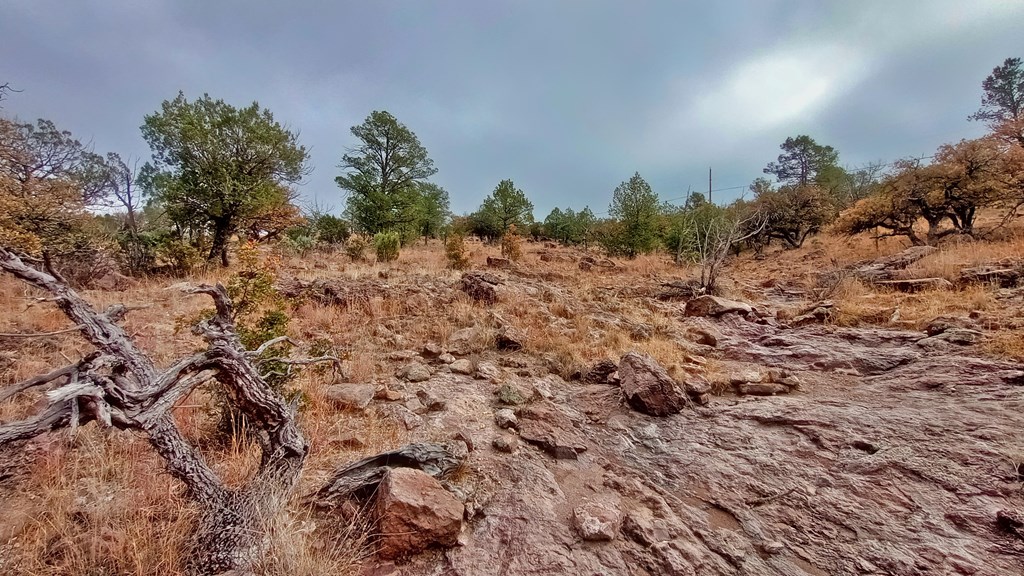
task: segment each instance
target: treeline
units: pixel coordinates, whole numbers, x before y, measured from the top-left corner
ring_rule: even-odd
[[[729,248],[760,251],[773,242],[799,248],[807,238],[827,228],[839,233],[906,236],[914,244],[933,243],[950,234],[983,235],[976,224],[980,209],[998,209],[1003,226],[1024,207],[1024,69],[1019,58],[1009,58],[983,81],[982,108],[970,119],[985,122],[990,132],[982,138],[942,146],[930,160],[912,159],[854,169],[841,167],[838,151],[804,134],[786,139],[779,155],[750,186],[748,194],[726,206],[715,205],[696,192],[677,204],[662,201],[638,173],[614,188],[606,213],[560,206],[538,221],[528,194],[507,179],[499,182],[474,213],[452,216],[447,191],[430,180],[438,170],[415,134],[387,111],[375,111],[351,130],[358,144],[341,155],[336,182],[345,194],[345,210],[339,216],[320,206],[298,208],[296,187],[310,171],[308,150],[258,102],[241,109],[206,95],[191,101],[181,93],[144,118],[140,131],[153,152],[149,161],[125,160],[115,153],[99,154],[47,120],[25,123],[0,116],[0,245],[46,261],[74,276],[95,276],[110,268],[134,273],[185,272],[205,261],[228,265],[231,242],[237,238],[259,242],[276,241],[299,254],[321,247],[343,246],[354,259],[372,244],[382,260],[396,257],[400,247],[420,239],[472,235],[497,243],[509,234],[540,238],[629,257],[664,249],[678,261],[705,259],[710,246],[729,238]]]

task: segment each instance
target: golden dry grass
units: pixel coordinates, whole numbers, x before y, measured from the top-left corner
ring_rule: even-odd
[[[527,335],[525,353],[543,358],[566,378],[594,362],[635,350],[651,355],[678,376],[695,372],[705,375],[720,392],[728,387],[728,376],[719,361],[701,358],[676,332],[678,305],[657,303],[648,297],[661,282],[694,275],[694,270],[674,265],[668,255],[656,254],[583,273],[575,267],[584,251],[524,242],[522,259],[513,275],[528,297],[504,298],[488,309],[459,294],[440,300],[427,293],[396,299],[383,292],[346,308],[303,303],[291,310],[291,331],[300,341],[327,340],[343,359],[351,381],[387,383],[395,367],[386,354],[401,349],[417,349],[429,342],[445,343],[458,328],[481,327],[479,346],[485,347],[503,321]],[[126,433],[102,431],[89,426],[74,433],[61,432],[34,443],[40,447],[25,456],[29,472],[0,484],[4,507],[0,546],[0,573],[42,574],[178,574],[181,555],[195,516],[143,438]],[[1024,312],[997,300],[995,288],[984,286],[909,294],[881,290],[846,277],[827,294],[838,306],[837,324],[920,328],[935,316],[974,314],[993,331],[982,347],[986,353],[1024,361]],[[410,437],[401,425],[372,413],[341,412],[326,399],[325,389],[336,377],[330,370],[306,370],[291,384],[304,397],[301,424],[312,449],[297,493],[304,494],[321,484],[338,465],[406,443]],[[812,301],[820,273],[897,252],[908,246],[903,240],[820,236],[797,250],[772,249],[763,261],[745,254],[731,262],[726,283],[733,297],[764,298],[766,279],[808,292],[805,300],[784,303],[796,309]],[[128,315],[125,328],[161,366],[197,349],[202,343],[186,332],[174,330],[175,321],[209,305],[202,296],[185,296],[170,287],[181,282],[222,282],[232,271],[214,268],[190,278],[144,280],[125,292],[86,292],[97,307],[119,302],[149,306]],[[365,551],[358,527],[325,522],[297,503],[274,525],[275,542],[261,572],[267,574],[350,574]],[[435,281],[451,285],[460,275],[448,269],[442,244],[434,241],[405,248],[393,263],[352,262],[342,253],[284,258],[280,275],[302,279],[337,278],[380,281],[395,286]],[[215,422],[210,393],[199,389],[175,408],[176,421],[230,484],[241,484],[251,474],[258,452],[250,442],[219,444],[206,441]],[[75,333],[44,338],[3,340],[6,350],[0,353],[0,387],[76,360],[90,349]],[[0,277],[0,333],[52,332],[71,326],[61,313],[12,278]],[[914,274],[955,278],[960,268],[1008,258],[1024,258],[1024,235],[1016,230],[997,242],[950,243],[912,268]],[[0,405],[0,422],[20,417],[31,411],[40,394],[32,391]],[[499,256],[499,247],[467,241],[472,268],[484,268],[487,256]],[[366,443],[356,450],[341,440],[354,433]],[[560,257],[542,262],[542,251]]]

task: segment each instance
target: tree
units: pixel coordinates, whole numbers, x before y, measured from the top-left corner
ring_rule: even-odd
[[[821,172],[828,167],[835,166],[838,160],[838,153],[830,146],[820,145],[807,135],[801,135],[796,137],[788,137],[780,147],[783,151],[779,156],[776,162],[770,162],[762,172],[774,175],[779,182],[785,184],[804,186],[815,182]]]
[[[493,232],[495,238],[499,238],[507,232],[512,224],[521,229],[528,229],[533,220],[533,205],[522,190],[515,187],[513,181],[505,179],[501,181],[490,195],[485,198],[478,211],[479,218],[486,229]]]
[[[346,151],[338,167],[346,171],[335,179],[337,183],[348,195],[346,211],[353,223],[364,232],[371,234],[403,227],[414,222],[417,186],[436,173],[433,162],[415,134],[387,111],[373,111],[362,124],[351,127],[351,133],[360,141],[359,145]]]
[[[445,189],[436,184],[428,182],[421,182],[416,185],[416,198],[414,206],[414,225],[415,233],[423,237],[425,244],[428,238],[436,238],[447,223],[451,216],[449,205],[449,196]]]
[[[778,238],[791,248],[801,247],[809,235],[816,233],[836,216],[834,206],[827,192],[815,184],[801,185],[784,185],[777,189],[761,187],[758,181],[751,188],[755,191],[754,206],[764,220],[763,233],[767,241]]]
[[[1015,122],[1024,119],[1024,68],[1021,58],[1007,58],[1001,66],[997,66],[982,84],[983,93],[981,106],[978,111],[971,115],[968,119],[984,121],[994,130],[998,126],[1008,122]],[[1020,134],[1020,143],[1024,146],[1024,134]]]
[[[657,218],[659,211],[659,199],[648,184],[637,172],[629,180],[620,184],[613,192],[613,197],[609,209],[609,215],[618,221],[616,231],[609,237],[607,246],[611,252],[633,258],[639,254],[653,251],[657,242]]]
[[[308,171],[305,165],[308,158],[307,148],[298,144],[296,135],[274,120],[273,115],[255,103],[240,109],[204,94],[202,98],[189,102],[180,91],[175,99],[163,102],[160,111],[146,116],[141,128],[143,136],[153,151],[153,163],[148,171],[147,181],[154,196],[165,205],[172,220],[184,227],[192,227],[211,234],[212,238],[208,259],[220,258],[222,265],[228,266],[228,244],[232,236],[247,224],[248,220],[275,207],[289,202],[291,194],[288,186],[299,182]]]

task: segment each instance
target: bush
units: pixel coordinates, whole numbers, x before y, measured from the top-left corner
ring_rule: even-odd
[[[306,234],[292,234],[290,233],[285,235],[281,242],[282,247],[300,256],[305,256],[317,246],[317,236]]]
[[[446,257],[448,261],[448,267],[457,270],[464,270],[470,266],[467,248],[465,244],[465,237],[461,234],[452,234],[446,240],[445,245]]]
[[[521,237],[517,234],[516,227],[513,223],[501,239],[501,252],[502,256],[514,262],[518,261],[522,258]]]
[[[374,235],[373,242],[378,262],[389,262],[398,259],[401,243],[401,235],[397,232],[384,232]]]
[[[167,236],[158,240],[156,247],[156,259],[159,267],[175,275],[187,275],[204,263],[205,259],[197,248],[188,242],[171,236]]]
[[[351,232],[346,221],[336,216],[328,214],[320,214],[314,216],[311,220],[311,226],[315,231],[319,242],[324,244],[333,245],[344,244],[351,237]]]
[[[362,261],[365,257],[365,252],[369,245],[366,239],[360,235],[352,235],[345,244],[345,250],[347,255],[354,261]]]

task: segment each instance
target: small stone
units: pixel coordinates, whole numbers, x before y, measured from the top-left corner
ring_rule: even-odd
[[[459,429],[452,437],[454,440],[458,440],[464,443],[469,451],[472,452],[475,448],[474,442],[472,436],[467,430],[463,429]]]
[[[428,410],[418,398],[412,397],[407,400],[404,404],[405,408],[414,413],[420,415],[425,414]]]
[[[438,358],[443,352],[442,347],[438,344],[434,342],[432,342],[425,344],[420,354],[425,358],[430,359]]]
[[[443,353],[438,356],[438,360],[444,364],[451,364],[455,362],[456,358],[452,354],[448,353]]]
[[[434,412],[443,411],[446,407],[446,401],[440,399],[426,391],[421,389],[416,392],[416,394],[419,400],[425,407],[428,412]]]
[[[514,428],[518,428],[519,425],[518,420],[513,410],[507,408],[503,408],[495,411],[495,422],[499,428],[505,429]]]
[[[514,453],[518,445],[518,439],[513,435],[504,434],[497,437],[492,441],[492,445],[495,450],[505,453]]]
[[[500,329],[495,338],[495,344],[498,350],[509,351],[514,351],[521,350],[525,339],[521,332],[511,326],[506,325]]]
[[[329,386],[325,390],[325,396],[334,403],[345,408],[350,408],[360,410],[365,409],[373,399],[376,393],[376,386],[369,384],[364,385],[354,384],[338,384]]]
[[[482,339],[481,334],[479,329],[474,327],[459,329],[451,335],[448,340],[448,348],[451,353],[455,355],[462,356],[479,351],[479,343]]]
[[[743,383],[738,386],[738,392],[742,395],[769,396],[777,394],[783,394],[789,391],[787,387],[781,384],[767,383]]]
[[[430,378],[431,374],[429,367],[419,362],[414,361],[408,364],[400,370],[398,376],[405,379],[410,382],[420,382],[428,380]]]
[[[733,385],[738,385],[746,383],[760,383],[764,379],[762,374],[758,371],[753,369],[748,369],[739,371],[730,375],[730,383]]]
[[[591,502],[582,505],[574,509],[573,518],[573,523],[576,530],[584,540],[593,541],[610,541],[616,539],[622,520],[621,512],[609,503]]]
[[[460,374],[469,375],[473,374],[475,370],[471,361],[467,359],[459,359],[450,364],[450,369],[454,372]]]
[[[709,295],[704,295],[687,302],[685,309],[685,316],[694,316],[715,317],[730,313],[737,313],[743,315],[750,314],[753,310],[750,305],[743,303]]]
[[[478,362],[476,369],[477,377],[484,379],[493,381],[499,378],[501,374],[501,369],[492,363],[488,362]]]

